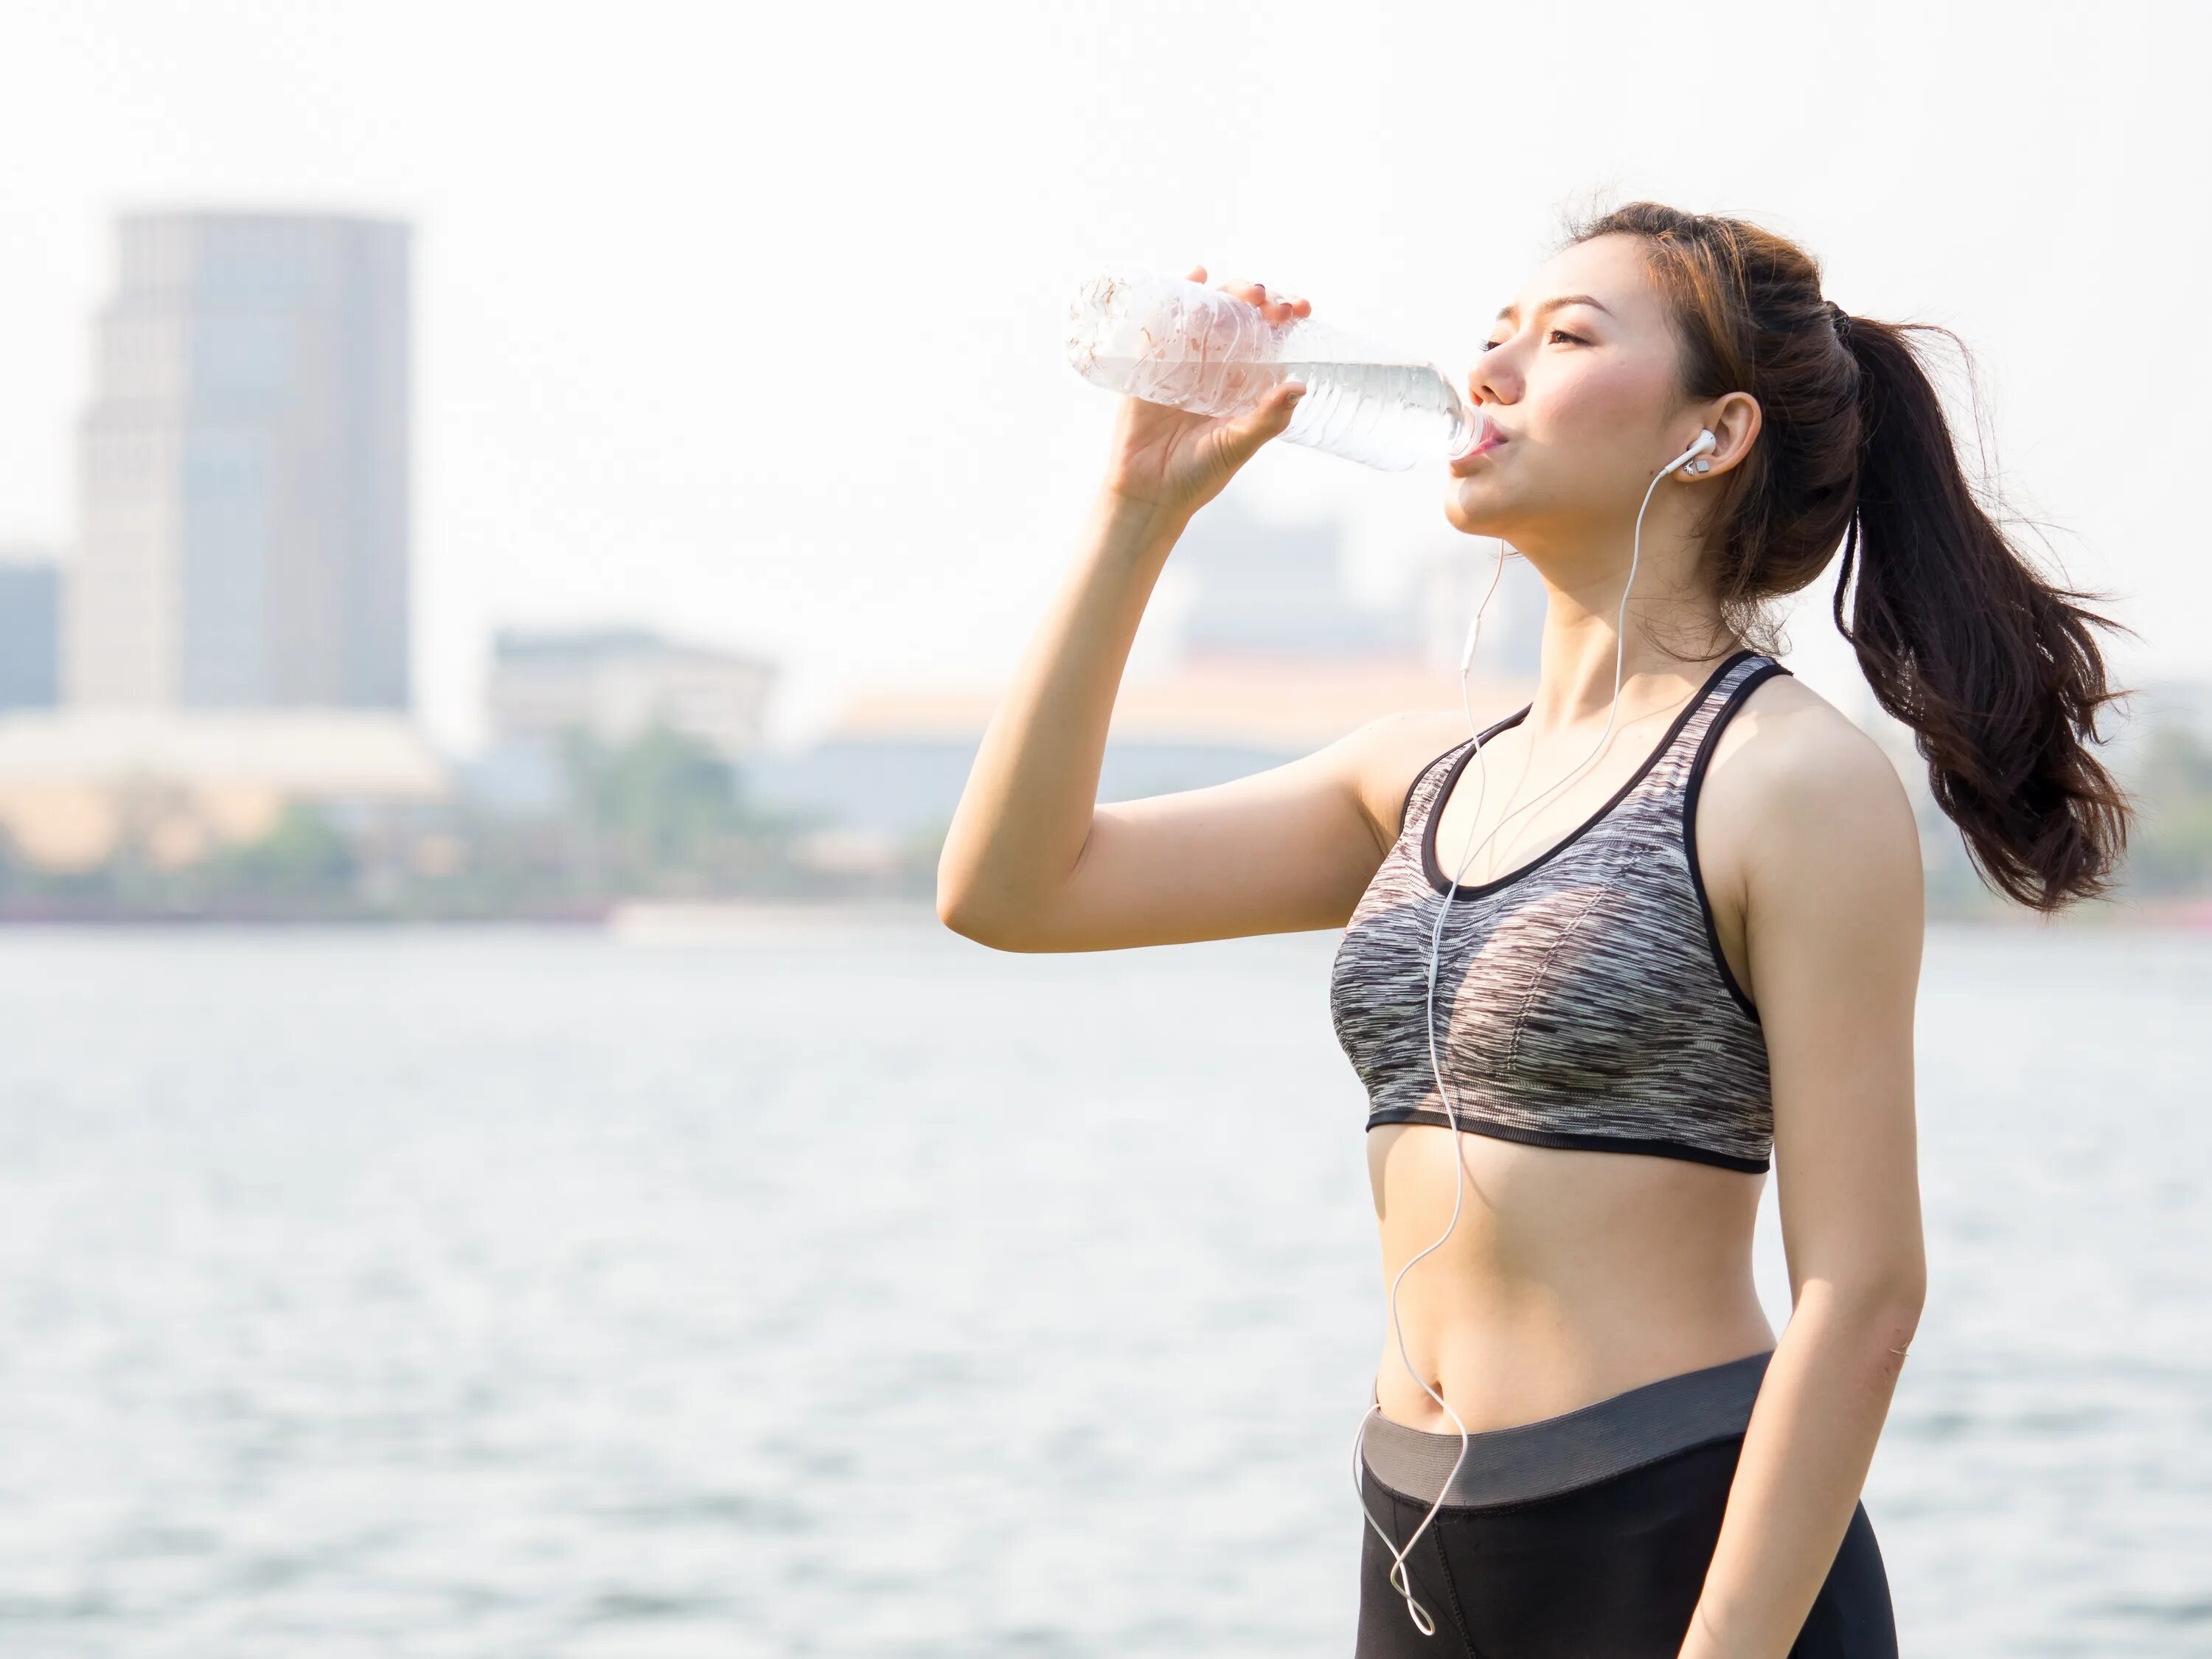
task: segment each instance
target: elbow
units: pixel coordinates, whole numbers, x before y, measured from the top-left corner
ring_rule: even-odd
[[[1819,1282],[1827,1326],[1885,1363],[1886,1370],[1901,1364],[1902,1355],[1917,1330],[1925,1303],[1926,1280],[1924,1261],[1916,1253],[1912,1256],[1866,1267],[1850,1273],[1838,1273]]]
[[[1864,1318],[1917,1323],[1927,1295],[1925,1256],[1916,1240],[1879,1251],[1849,1273],[1837,1276],[1844,1304]]]
[[[939,921],[948,930],[980,943],[987,943],[972,860],[957,852],[954,836],[948,832],[939,849],[935,878],[935,908]]]
[[[1887,1287],[1872,1303],[1863,1331],[1868,1356],[1876,1371],[1893,1388],[1901,1374],[1925,1304],[1925,1272],[1907,1277]]]
[[[947,929],[989,949],[1018,953],[1040,953],[1066,948],[1052,935],[1049,924],[1053,911],[1051,896],[1012,880],[990,859],[961,851],[949,836],[937,863],[934,902],[939,920]]]
[[[966,885],[949,877],[940,864],[935,887],[935,906],[939,920],[948,930],[979,943],[989,945],[986,925],[979,914],[979,908]]]
[[[947,929],[988,948],[1003,951],[1019,951],[1024,948],[1009,926],[1001,908],[990,905],[976,894],[971,884],[949,877],[940,866],[936,887],[936,909],[939,921]]]
[[[957,840],[957,815],[940,843],[935,873],[934,902],[939,920],[948,930],[970,939],[977,939],[975,917],[977,908],[972,859],[959,851]]]
[[[942,925],[950,931],[978,944],[994,949],[1004,949],[988,922],[966,906],[948,901],[940,894],[937,912]]]
[[[1871,1297],[1881,1322],[1890,1328],[1900,1329],[1907,1338],[1916,1330],[1925,1304],[1927,1287],[1925,1255],[1917,1247],[1908,1255],[1890,1264],[1871,1288]]]
[[[1923,1269],[1907,1270],[1885,1283],[1867,1299],[1866,1326],[1871,1342],[1894,1372],[1902,1364],[1905,1353],[1917,1329],[1925,1301],[1925,1277]]]

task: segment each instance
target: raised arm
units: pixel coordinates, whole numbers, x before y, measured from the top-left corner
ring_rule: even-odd
[[[1219,786],[1103,806],[1096,799],[1111,712],[1133,638],[1160,572],[1189,519],[1261,445],[1287,426],[1299,387],[1285,382],[1248,416],[1218,420],[1124,398],[1105,482],[1094,502],[1077,553],[986,732],[939,856],[937,896],[939,915],[951,929],[998,949],[1029,951],[1102,950],[1342,925],[1395,833],[1399,799],[1389,787],[1449,742],[1440,716],[1389,717],[1286,765]],[[1259,285],[1224,285],[1282,320],[1308,310],[1304,301],[1269,300]]]

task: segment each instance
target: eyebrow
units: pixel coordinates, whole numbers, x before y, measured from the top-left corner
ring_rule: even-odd
[[[1539,304],[1535,308],[1535,314],[1540,316],[1557,308],[1577,304],[1588,306],[1610,315],[1613,314],[1599,301],[1589,295],[1572,295],[1552,298]],[[1517,307],[1510,303],[1497,313],[1497,320],[1511,320],[1518,315]]]

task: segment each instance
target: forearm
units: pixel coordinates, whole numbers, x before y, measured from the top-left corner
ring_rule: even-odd
[[[1808,1283],[1766,1370],[1733,1482],[1723,1528],[1681,1655],[1683,1659],[1783,1659],[1795,1641],[1836,1556],[1860,1495],[1917,1316],[1917,1292],[1908,1288],[1845,1296],[1826,1283]]]
[[[990,918],[1032,905],[1072,872],[1089,836],[1112,709],[1133,640],[1164,563],[1188,520],[1103,489],[1091,503],[1078,554],[1020,661],[987,730],[948,830],[938,866],[939,908],[949,922],[988,927]]]

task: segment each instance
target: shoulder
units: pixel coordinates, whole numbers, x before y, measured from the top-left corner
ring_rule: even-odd
[[[1829,822],[1838,815],[1861,826],[1912,824],[1911,806],[1896,768],[1877,744],[1831,702],[1794,676],[1778,673],[1755,685],[1715,744],[1708,787],[1725,790],[1741,804],[1784,822]]]
[[[1354,730],[1336,744],[1349,784],[1354,788],[1379,850],[1388,850],[1402,830],[1404,810],[1413,784],[1424,769],[1470,738],[1464,712],[1455,708],[1399,711],[1381,716]]]
[[[1918,913],[1920,871],[1917,828],[1903,781],[1882,748],[1826,699],[1791,675],[1773,675],[1755,686],[1716,741],[1699,803],[1699,836],[1730,851],[1747,886],[1811,884],[1834,894],[1888,892]]]

